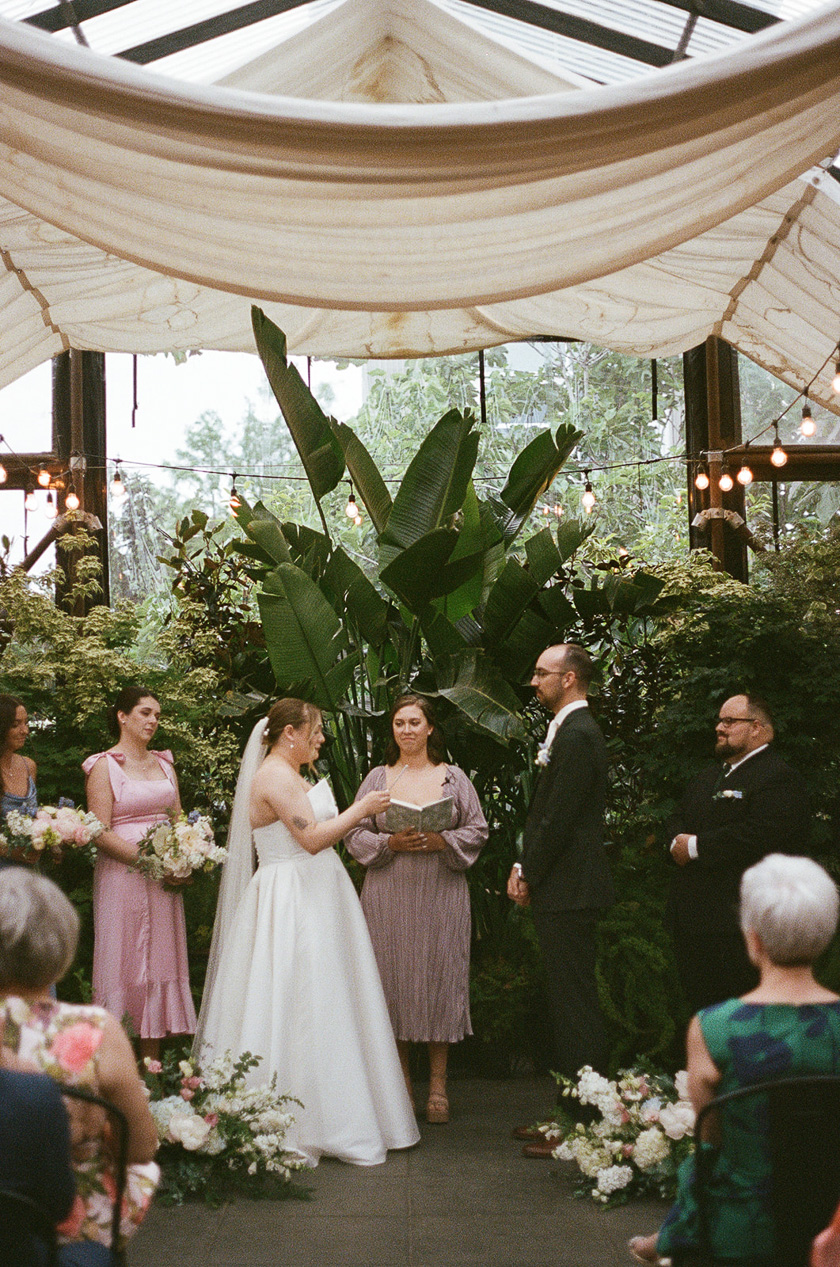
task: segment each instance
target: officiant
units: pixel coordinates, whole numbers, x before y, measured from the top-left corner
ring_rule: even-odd
[[[357,801],[369,792],[388,788],[392,803],[384,813],[361,821],[344,839],[349,852],[367,868],[361,899],[375,952],[409,1094],[413,1101],[409,1056],[411,1043],[428,1043],[430,1078],[426,1117],[432,1123],[448,1123],[447,1062],[449,1045],[472,1033],[469,1006],[470,905],[465,871],[474,863],[489,833],[473,784],[462,770],[446,761],[446,747],[429,699],[409,693],[397,699],[390,713],[390,737],[384,764],[373,769],[359,788]]]

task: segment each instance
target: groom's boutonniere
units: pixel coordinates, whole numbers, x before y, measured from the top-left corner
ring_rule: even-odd
[[[714,794],[713,799],[716,800],[738,800],[743,799],[744,794],[743,790],[737,789],[722,789]]]
[[[543,742],[538,749],[535,759],[535,764],[541,767],[549,765],[551,745],[547,742]]]

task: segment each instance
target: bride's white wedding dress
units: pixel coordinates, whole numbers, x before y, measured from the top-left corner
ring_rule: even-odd
[[[289,1149],[313,1166],[323,1154],[367,1166],[384,1162],[387,1150],[413,1145],[420,1137],[409,1101],[367,927],[353,884],[333,847],[312,855],[302,848],[280,821],[252,831],[260,865],[240,899],[218,957],[202,1008],[197,1044],[201,1058],[248,1051],[263,1058],[250,1077],[256,1083],[276,1074],[278,1089],[303,1101],[286,1136]],[[329,784],[323,780],[307,792],[318,822],[338,814]]]

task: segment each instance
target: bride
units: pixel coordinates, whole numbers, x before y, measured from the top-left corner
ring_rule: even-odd
[[[278,1088],[303,1102],[287,1132],[288,1149],[313,1166],[323,1154],[365,1166],[384,1162],[387,1149],[412,1146],[420,1137],[409,1101],[367,927],[352,882],[332,846],[362,819],[382,811],[390,800],[386,791],[373,792],[339,815],[327,780],[310,785],[299,771],[315,761],[324,739],[319,710],[299,699],[280,699],[251,734],[240,769],[229,834],[229,857],[225,866],[194,1050],[201,1060],[248,1051],[263,1058],[250,1077],[257,1082],[276,1074]],[[259,863],[255,873],[252,837]]]

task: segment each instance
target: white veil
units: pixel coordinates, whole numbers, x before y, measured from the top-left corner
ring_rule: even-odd
[[[228,856],[223,868],[202,1001],[192,1051],[198,1055],[202,1047],[213,1038],[205,1032],[213,998],[217,986],[224,990],[224,983],[218,980],[218,971],[237,910],[255,869],[250,812],[250,792],[254,777],[266,754],[264,740],[267,718],[262,718],[254,727],[245,748],[238,777],[227,840]]]

